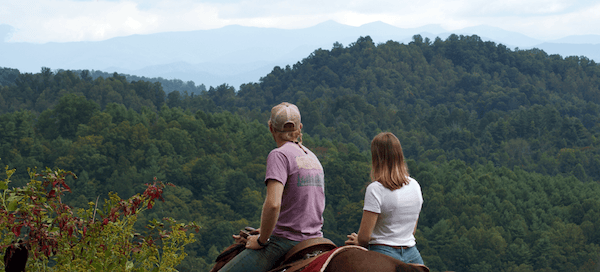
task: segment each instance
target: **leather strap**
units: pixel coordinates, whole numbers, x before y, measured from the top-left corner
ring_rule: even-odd
[[[316,237],[318,238],[313,238],[305,240],[301,242],[292,248],[285,256],[282,263],[287,263],[296,261],[298,259],[302,258],[303,255],[312,251],[320,250],[327,251],[333,249],[337,247],[332,241],[326,238],[320,237]]]

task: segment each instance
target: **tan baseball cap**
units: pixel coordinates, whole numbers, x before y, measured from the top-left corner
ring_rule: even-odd
[[[300,126],[301,122],[301,116],[298,108],[293,104],[286,102],[284,102],[272,108],[271,113],[270,121],[272,126],[275,130],[280,132],[293,131],[297,130]],[[284,125],[291,122],[295,127],[284,129]]]

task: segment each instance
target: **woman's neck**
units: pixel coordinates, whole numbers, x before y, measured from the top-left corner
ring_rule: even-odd
[[[295,143],[301,146],[301,143],[300,143],[296,141],[291,141],[283,140],[277,141],[276,139],[276,143],[278,148],[289,142],[291,143]]]
[[[281,140],[276,140],[276,143],[278,148],[291,141]]]

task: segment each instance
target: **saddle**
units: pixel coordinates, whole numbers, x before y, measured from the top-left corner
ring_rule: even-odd
[[[283,258],[280,265],[268,272],[278,272],[280,271],[293,272],[302,270],[318,257],[338,247],[333,242],[326,238],[319,237],[305,240],[293,247]]]
[[[319,256],[337,247],[333,242],[326,238],[319,237],[305,240],[296,245],[277,262],[276,268],[269,271],[270,272],[282,271],[291,272],[299,271],[308,265]],[[243,239],[239,242],[233,244],[227,248],[216,258],[214,267],[209,272],[216,272],[232,259],[244,250],[247,237],[250,235],[256,235],[260,232],[250,227],[246,227],[245,229],[240,231],[240,235]]]

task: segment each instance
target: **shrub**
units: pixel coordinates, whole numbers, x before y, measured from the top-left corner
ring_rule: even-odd
[[[162,200],[162,194],[166,184],[155,179],[142,194],[137,194],[124,201],[112,192],[99,208],[98,201],[89,203],[89,208],[75,211],[61,201],[61,196],[70,190],[64,179],[73,173],[59,169],[53,170],[47,168],[39,174],[29,168],[30,181],[25,187],[9,189],[10,179],[15,170],[6,168],[7,179],[0,181],[0,249],[7,252],[16,247],[29,249],[27,270],[34,271],[175,271],[175,267],[186,257],[185,246],[195,241],[194,234],[187,231],[191,229],[200,230],[196,223],[179,223],[171,218],[165,218],[161,221],[155,219],[148,223],[147,229],[143,235],[135,232],[134,225],[140,213],[152,207],[156,200]],[[4,259],[10,261],[9,255]]]

